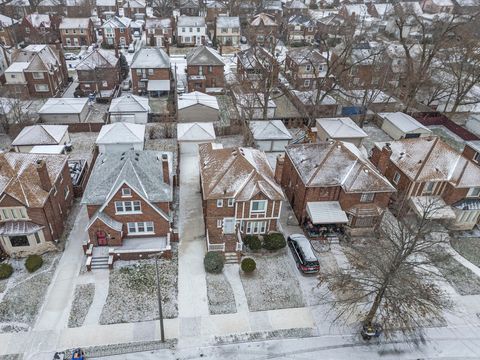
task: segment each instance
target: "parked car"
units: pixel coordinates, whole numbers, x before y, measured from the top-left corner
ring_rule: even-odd
[[[134,31],[133,36],[137,38],[140,38],[141,36],[140,32],[138,31]]]
[[[177,84],[177,92],[178,94],[182,94],[185,93],[185,87],[182,81],[178,81]]]
[[[66,53],[64,54],[65,60],[76,60],[77,58],[77,56],[75,54],[71,53]]]
[[[311,245],[309,240],[302,234],[293,234],[288,237],[287,241],[288,245],[292,252],[294,258],[297,264],[299,270],[306,274],[317,273],[319,272],[320,268],[319,262],[314,253]]]
[[[247,43],[247,38],[245,36],[241,36],[240,41],[240,43],[245,44]]]
[[[126,91],[130,90],[132,83],[130,79],[127,79],[122,82],[122,90]]]
[[[132,43],[128,46],[128,53],[134,53],[135,51],[135,45],[136,44]]]

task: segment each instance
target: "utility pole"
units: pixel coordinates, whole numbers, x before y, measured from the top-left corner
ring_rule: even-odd
[[[155,254],[150,255],[150,257],[154,257],[155,259],[156,278],[157,284],[157,292],[158,302],[159,318],[160,327],[161,343],[165,342],[163,315],[161,297],[160,284],[160,280],[158,266],[158,259],[163,253],[164,252],[160,252]]]

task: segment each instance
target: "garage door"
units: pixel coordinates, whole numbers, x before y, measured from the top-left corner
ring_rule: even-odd
[[[124,122],[135,123],[135,115],[131,114],[112,114],[111,113],[110,118],[111,123],[118,122]]]
[[[198,143],[194,142],[181,142],[180,145],[180,153],[184,155],[193,155],[198,154]]]

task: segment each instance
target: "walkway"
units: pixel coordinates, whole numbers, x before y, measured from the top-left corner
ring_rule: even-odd
[[[239,264],[226,264],[223,271],[224,274],[231,286],[234,296],[236,305],[237,313],[242,313],[249,312],[248,303],[243,286],[241,280],[239,272],[240,268]]]
[[[84,326],[93,325],[98,325],[99,323],[100,317],[102,310],[107,298],[109,289],[109,278],[110,270],[106,269],[100,269],[92,271],[94,280],[93,283],[95,286],[95,291],[93,300],[83,324]]]

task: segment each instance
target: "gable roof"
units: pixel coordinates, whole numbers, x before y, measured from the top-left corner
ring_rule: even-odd
[[[260,121],[249,121],[249,127],[255,140],[290,140],[293,138],[281,120],[262,120]]]
[[[126,17],[122,17],[114,16],[106,21],[101,27],[104,28],[110,27],[111,28],[125,28],[129,27],[132,20],[130,18]]]
[[[42,145],[58,145],[64,136],[68,131],[68,125],[33,125],[24,127],[18,135],[13,141],[11,145],[14,146]]]
[[[204,46],[199,46],[190,51],[186,56],[187,62],[187,66],[191,65],[195,66],[200,65],[224,66],[225,64],[222,58],[216,51],[211,48]]]
[[[253,19],[250,23],[251,26],[259,26],[263,24],[265,26],[276,26],[277,24],[274,19],[274,17],[268,14],[264,13],[260,13],[260,14],[255,15]]]
[[[218,16],[216,19],[216,26],[219,28],[240,28],[240,20],[238,16],[234,17],[226,16]]]
[[[294,0],[290,2],[288,2],[285,4],[285,8],[292,9],[308,9],[308,7],[302,2],[298,0]]]
[[[352,144],[341,141],[330,141],[326,142],[292,145],[286,146],[286,153],[306,187],[333,187],[340,186],[346,192],[354,193],[373,192],[394,192],[395,189],[384,176],[383,177],[368,160],[364,154]]]
[[[76,70],[93,70],[97,68],[111,68],[116,67],[119,60],[114,53],[108,51],[103,49],[96,49],[89,54],[76,66]]]
[[[88,98],[49,98],[41,108],[38,112],[38,114],[77,114],[82,112],[85,108],[88,102]]]
[[[28,63],[28,66],[23,65],[23,70],[30,72],[35,71],[47,71],[58,68],[60,65],[58,49],[57,51],[53,45],[39,45],[33,44],[21,49],[15,49],[12,54],[11,66],[15,66],[14,63]]]
[[[172,154],[167,152],[163,152],[147,150],[140,151],[132,150],[122,152],[115,152],[103,153],[98,156],[93,169],[82,199],[82,204],[99,205],[103,205],[112,194],[119,189],[122,184],[127,183],[136,192],[145,199],[151,202],[161,202],[172,201],[172,186],[163,182],[162,154],[166,154],[169,159],[169,169],[172,169]]]
[[[178,109],[180,110],[198,104],[203,105],[209,107],[213,109],[219,110],[218,99],[214,96],[210,95],[197,91],[193,91],[193,92],[181,94],[178,98]]]
[[[149,102],[148,98],[143,97],[129,94],[130,95],[126,95],[116,98],[112,99],[109,109],[109,113],[137,112],[150,112]]]
[[[210,141],[216,139],[215,131],[213,125],[214,124],[210,122],[204,123],[200,123],[195,122],[191,123],[181,123],[177,124],[177,141]]]
[[[177,18],[177,28],[180,27],[205,27],[205,17],[199,16],[189,16],[183,15]]]
[[[168,55],[162,48],[156,47],[150,47],[146,48],[141,48],[135,55],[133,59],[132,63],[130,67],[133,69],[140,68],[165,68],[170,69],[170,59]]]
[[[227,149],[209,144],[199,144],[201,182],[203,197],[205,199],[228,198],[234,198],[238,201],[246,201],[250,199],[260,192],[271,200],[284,200],[283,192],[280,187],[275,181],[265,153],[259,150],[248,148],[233,148]]]
[[[31,13],[33,14],[28,14],[25,18],[34,28],[38,28],[42,26],[46,28],[50,28],[51,26],[51,20],[50,15],[46,14]]]
[[[287,54],[288,57],[297,64],[313,64],[316,66],[320,64],[326,64],[327,60],[317,49],[307,48],[303,48],[299,49],[290,49]]]
[[[172,28],[173,26],[173,22],[171,18],[147,18],[145,24],[145,29],[162,28]]]
[[[96,144],[112,144],[135,143],[144,142],[145,132],[145,125],[140,124],[136,124],[124,122],[118,122],[116,123],[103,125],[96,140]]]
[[[431,130],[425,126],[409,115],[401,112],[391,112],[389,113],[386,112],[382,113],[378,113],[378,115],[385,120],[385,119],[391,123],[399,129],[405,133],[411,132],[420,129],[427,133],[431,133]]]
[[[316,119],[316,126],[322,128],[327,134],[331,139],[344,138],[363,138],[368,137],[368,134],[359,127],[351,118],[347,117],[343,117],[339,118],[320,118]]]
[[[12,25],[18,23],[19,21],[5,15],[1,14],[0,15],[0,23],[3,27],[7,27]]]
[[[146,5],[143,1],[137,0],[126,0],[124,4],[123,3],[123,8],[145,8],[146,6]]]
[[[59,26],[59,29],[88,29],[90,24],[90,18],[63,18],[62,21]]]

